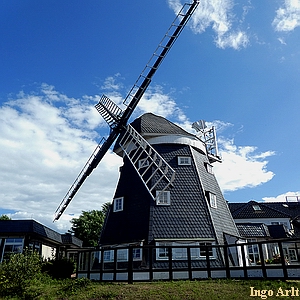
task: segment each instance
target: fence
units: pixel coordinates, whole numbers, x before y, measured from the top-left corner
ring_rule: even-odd
[[[273,240],[260,242],[240,243],[229,245],[214,245],[210,244],[186,245],[174,246],[169,244],[152,246],[145,246],[135,245],[124,247],[104,248],[97,250],[84,251],[79,253],[77,267],[77,278],[85,277],[94,280],[115,282],[116,281],[124,281],[130,283],[137,281],[168,280],[187,279],[227,278],[252,279],[264,278],[275,279],[300,279],[300,239],[287,239],[285,240]]]

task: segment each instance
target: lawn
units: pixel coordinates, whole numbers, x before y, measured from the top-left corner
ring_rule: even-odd
[[[300,299],[300,281],[288,281],[290,282],[263,280],[219,280],[185,281],[160,282],[127,284],[125,283],[104,283],[94,282],[84,279],[53,280],[45,278],[32,283],[26,289],[24,299],[57,300],[86,299],[94,300],[99,299],[178,299],[207,299],[211,300],[218,299],[226,300],[243,299],[282,299],[278,297],[284,297],[283,299]],[[19,298],[0,298],[3,299],[21,299]]]

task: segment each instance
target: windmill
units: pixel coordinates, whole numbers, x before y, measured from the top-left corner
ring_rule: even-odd
[[[148,160],[151,160],[150,164],[155,170],[156,183],[151,180],[144,181],[144,185],[151,195],[158,183],[167,182],[162,191],[172,184],[175,175],[172,169],[161,156],[142,139],[140,135],[131,128],[127,123],[134,110],[145,92],[150,83],[152,78],[192,15],[199,4],[199,0],[193,0],[192,3],[185,3],[179,12],[148,62],[123,102],[126,107],[124,111],[120,108],[107,97],[103,95],[96,107],[101,116],[103,117],[110,127],[110,133],[107,139],[103,138],[100,142],[66,194],[56,211],[54,221],[58,220],[74,197],[79,189],[87,178],[97,166],[107,152],[122,132],[126,131],[126,137],[134,144],[147,154]],[[141,179],[144,180],[144,174],[138,170]],[[135,158],[130,158],[132,164]],[[123,151],[128,154],[129,149]]]

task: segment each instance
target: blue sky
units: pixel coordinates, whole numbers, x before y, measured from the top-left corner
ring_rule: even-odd
[[[125,1],[74,1],[0,0],[0,69],[0,154],[2,158],[0,165],[0,213],[6,213],[14,219],[33,218],[53,228],[63,232],[70,228],[69,219],[80,214],[82,210],[100,209],[102,204],[112,200],[121,160],[110,152],[80,190],[60,221],[52,224],[53,213],[70,186],[101,138],[109,133],[109,129],[94,107],[101,95],[105,94],[120,105],[173,20],[177,8],[180,4],[179,0]],[[220,152],[223,158],[223,164],[215,164],[215,172],[226,199],[231,202],[245,202],[253,199],[259,201],[285,201],[285,195],[300,195],[298,154],[300,146],[299,134],[300,86],[300,0],[255,1],[251,0],[210,0],[201,1],[197,10],[161,66],[132,118],[150,111],[166,117],[189,131],[193,122],[202,119],[216,125]]]

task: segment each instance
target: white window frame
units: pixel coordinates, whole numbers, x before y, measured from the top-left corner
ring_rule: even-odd
[[[161,242],[157,243],[157,246],[159,246],[159,248],[156,248],[156,259],[159,260],[168,260],[169,256],[168,255],[168,249],[167,247],[172,245],[172,243],[168,243]]]
[[[149,166],[149,162],[148,158],[142,158],[144,159],[140,159],[138,162],[138,167],[139,169],[144,168]]]
[[[113,262],[114,260],[114,250],[107,250],[103,251],[103,262]]]
[[[297,252],[295,248],[290,248],[286,249],[288,250],[288,259],[291,261],[298,261],[298,257]]]
[[[6,256],[11,254],[14,253],[21,253],[23,252],[24,244],[24,238],[22,237],[12,237],[10,238],[5,238],[5,241],[3,249],[1,258],[1,262],[4,260],[2,259],[6,259]],[[7,247],[11,246],[12,250],[13,251],[7,251]]]
[[[209,192],[208,194],[210,206],[213,208],[217,208],[217,198],[216,194]]]
[[[206,169],[209,174],[214,174],[213,167],[211,164],[207,163],[206,164]]]
[[[117,261],[120,262],[124,262],[128,261],[128,249],[118,249],[117,252]]]
[[[124,197],[117,197],[119,198],[114,198],[113,203],[113,212],[116,212],[123,211],[124,201]]]
[[[133,248],[133,252],[132,253],[133,257],[133,261],[141,261],[142,259],[142,248]]]
[[[205,245],[208,246],[212,246],[212,250],[208,249],[209,253],[209,259],[216,259],[216,250],[214,246],[213,248],[214,242],[202,241],[204,242],[189,242],[185,243],[175,242],[157,242],[156,245],[159,248],[156,248],[156,259],[159,260],[167,260],[169,259],[168,252],[168,246],[182,246],[182,248],[172,248],[172,260],[187,260],[187,250],[186,246],[196,246],[195,248],[191,248],[191,260],[202,260],[206,259],[206,254],[205,249],[201,249],[201,247]],[[203,250],[205,255],[200,255],[203,254]]]
[[[170,191],[156,191],[156,205],[159,205],[166,206],[170,205]]]
[[[254,211],[261,211],[261,207],[257,204],[253,204],[252,207]]]
[[[191,157],[189,156],[178,156],[178,165],[191,165]]]

